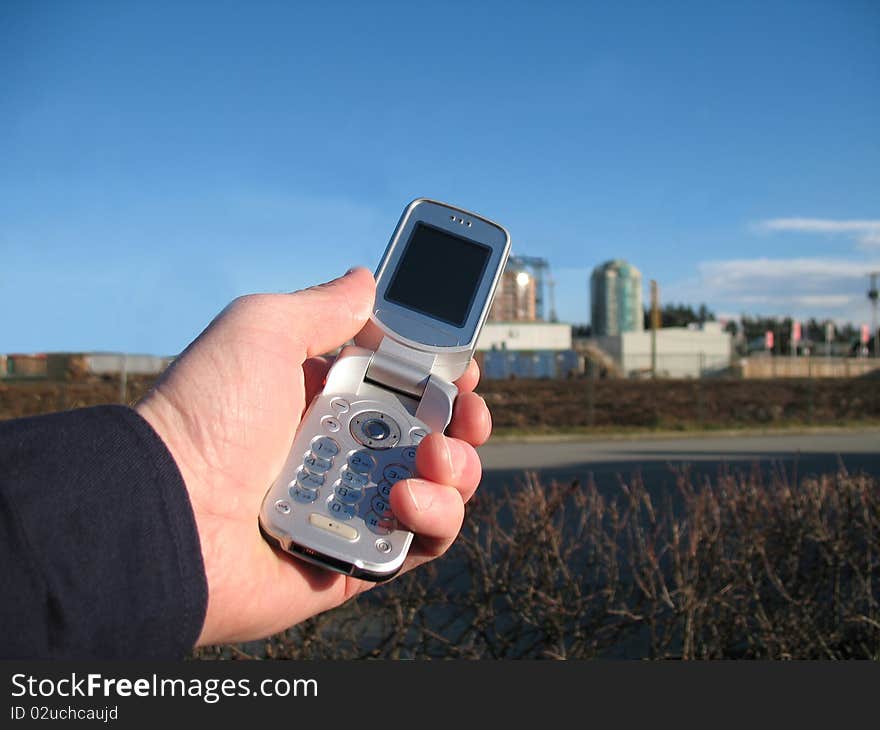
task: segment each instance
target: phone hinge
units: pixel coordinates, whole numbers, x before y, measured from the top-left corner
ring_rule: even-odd
[[[395,391],[420,399],[424,393],[436,356],[431,353],[421,353],[405,347],[386,337],[382,341],[373,356],[365,374],[365,379]]]
[[[453,404],[458,391],[456,386],[431,372],[437,355],[414,350],[385,337],[373,355],[363,380],[416,399],[417,403],[414,415],[427,425],[433,431],[443,432],[451,420]]]

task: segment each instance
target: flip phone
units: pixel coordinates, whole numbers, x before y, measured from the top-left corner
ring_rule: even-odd
[[[376,296],[372,315],[351,346],[344,347],[329,372],[323,389],[306,410],[284,467],[264,498],[259,518],[262,533],[270,543],[299,558],[348,575],[374,581],[389,579],[401,569],[414,535],[397,522],[388,498],[396,482],[416,475],[415,455],[419,443],[430,431],[444,432],[450,421],[457,389],[453,382],[466,371],[510,250],[510,236],[503,227],[485,218],[453,206],[422,198],[411,203],[404,211],[376,271]]]

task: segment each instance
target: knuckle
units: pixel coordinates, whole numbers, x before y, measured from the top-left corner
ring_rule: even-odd
[[[238,314],[246,312],[251,309],[256,305],[256,299],[261,295],[253,294],[247,294],[236,297],[228,306],[227,311],[231,313]]]

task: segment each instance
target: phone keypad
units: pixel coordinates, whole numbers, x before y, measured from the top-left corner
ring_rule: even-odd
[[[402,433],[396,421],[390,415],[375,411],[358,412],[349,408],[349,402],[336,396],[331,401],[334,416],[324,416],[320,422],[327,431],[312,439],[297,470],[295,479],[289,483],[288,492],[294,502],[315,505],[327,518],[346,522],[359,518],[352,526],[356,529],[361,520],[366,528],[375,535],[386,535],[398,528],[390,503],[390,493],[395,482],[414,476],[417,444],[427,432],[419,427],[408,429],[409,443],[400,444]],[[325,492],[326,483],[333,485]],[[329,430],[334,436],[326,435]]]

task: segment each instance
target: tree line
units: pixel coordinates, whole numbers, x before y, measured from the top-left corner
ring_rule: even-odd
[[[735,319],[727,321],[724,326],[725,331],[748,343],[761,338],[769,331],[774,333],[774,350],[778,352],[790,352],[792,324],[792,317],[784,318],[760,315],[751,316],[743,314],[738,323]],[[842,325],[835,324],[829,319],[819,320],[814,317],[801,321],[801,341],[816,344],[824,344],[826,340],[826,324],[833,323],[832,343],[852,345],[859,340],[860,328],[850,322]],[[704,302],[697,306],[681,303],[667,303],[660,309],[661,327],[685,327],[689,325],[716,321],[716,315]],[[573,336],[578,337],[588,337],[592,335],[590,324],[575,324],[573,328]],[[651,326],[651,317],[650,308],[644,308],[644,327],[647,331]]]

